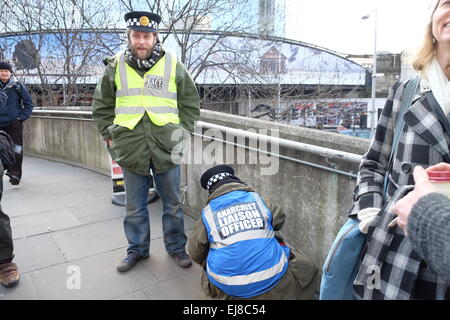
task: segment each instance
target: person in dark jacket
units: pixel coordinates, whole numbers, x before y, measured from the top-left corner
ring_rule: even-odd
[[[11,229],[10,224],[10,220],[8,216],[4,213],[0,204],[0,282],[3,286],[8,287],[13,287],[18,283],[19,279],[19,272],[16,264],[12,262],[13,257],[13,242]],[[1,201],[3,190],[3,181],[2,181],[4,170],[3,165],[0,160],[0,201]],[[4,108],[7,98],[7,96],[1,87],[0,90],[0,108]]]
[[[209,191],[208,202],[188,241],[188,251],[194,261],[202,266],[201,285],[203,293],[208,297],[220,299],[248,299],[257,300],[276,299],[305,300],[314,299],[318,281],[318,273],[312,261],[307,257],[285,244],[279,232],[284,224],[286,216],[280,208],[262,197],[234,175],[234,169],[226,165],[219,165],[208,170],[201,176],[201,186]]]
[[[20,182],[22,175],[23,147],[23,122],[29,118],[32,112],[34,106],[29,92],[24,85],[12,77],[13,71],[12,66],[6,61],[0,61],[0,86],[7,95],[7,100],[5,106],[0,109],[0,129],[8,133],[15,145],[16,156],[16,160],[15,164],[5,166],[7,167],[6,175],[10,177],[10,183],[17,186]]]
[[[445,279],[448,285],[450,285],[450,244],[450,199],[444,195],[437,192],[434,186],[429,180],[427,172],[434,171],[450,171],[450,164],[444,163],[429,167],[426,171],[420,166],[415,167],[414,173],[415,187],[410,193],[396,203],[392,210],[398,217],[397,223],[405,232],[414,249],[429,265],[434,271]]]
[[[7,96],[3,89],[4,88],[0,88],[0,108],[4,107],[6,103],[7,99]]]

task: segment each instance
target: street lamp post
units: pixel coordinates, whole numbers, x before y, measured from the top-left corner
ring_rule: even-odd
[[[278,53],[278,65],[277,69],[278,73],[278,84],[277,103],[277,113],[276,111],[277,117],[281,114],[281,75],[282,71],[281,64],[281,42],[280,45],[280,49]]]
[[[371,97],[372,101],[371,110],[371,125],[370,136],[372,140],[375,130],[375,119],[377,115],[376,104],[375,106],[376,98],[376,87],[377,65],[377,11],[377,7],[370,13],[362,17],[363,20],[367,20],[373,13],[374,21],[374,46],[373,59],[372,82],[372,88]]]

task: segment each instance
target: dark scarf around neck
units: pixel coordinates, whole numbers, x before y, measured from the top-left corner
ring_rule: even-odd
[[[163,54],[162,46],[158,38],[157,41],[153,50],[149,58],[144,60],[136,58],[131,52],[129,48],[126,49],[124,53],[125,57],[125,61],[131,66],[139,70],[146,71],[150,70],[158,61],[162,56]]]

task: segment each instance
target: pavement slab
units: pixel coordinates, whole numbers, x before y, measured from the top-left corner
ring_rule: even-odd
[[[62,251],[61,252],[56,243],[51,236],[51,234],[42,234],[44,235],[39,235],[16,240],[14,242],[14,252],[15,256],[14,261],[22,273],[25,273],[46,268],[47,267],[67,262]]]
[[[0,300],[38,300],[38,296],[33,282],[31,278],[30,273],[21,273],[19,283],[15,287],[11,288],[6,288],[0,285]]]
[[[78,218],[71,213],[67,208],[64,208],[41,213],[9,217],[14,228],[13,237],[14,239],[33,236],[34,235],[42,234],[73,227],[80,225],[82,225]]]
[[[140,263],[135,266],[131,271],[124,273],[117,272],[115,268],[123,257],[123,250],[114,250],[116,251],[107,252],[81,259],[74,260],[67,263],[47,268],[31,274],[32,279],[39,299],[47,299],[54,300],[58,299],[70,300],[77,299],[93,300],[112,299],[120,296],[124,296],[131,293],[157,283],[158,281],[154,275]]]
[[[64,253],[69,261],[80,258],[90,256],[120,248],[126,248],[127,244],[123,229],[122,220],[123,219],[119,218],[110,221],[100,222],[84,225],[54,233],[52,236],[55,241]]]
[[[160,199],[149,206],[151,231],[150,258],[139,262],[130,272],[118,273],[115,268],[126,255],[127,242],[123,229],[124,207],[116,206],[111,203],[112,183],[110,178],[99,173],[65,164],[31,157],[25,157],[23,166],[24,176],[19,186],[11,186],[7,177],[3,177],[4,187],[2,207],[10,217],[14,240],[15,254],[14,262],[18,265],[22,278],[16,287],[8,289],[0,286],[0,300],[34,300],[39,299],[62,300],[96,300],[100,299],[133,300],[157,300],[202,299],[200,288],[200,268],[195,264],[185,269],[178,267],[164,248],[161,220],[162,214]],[[185,215],[185,228],[188,234],[193,228],[196,221]]]
[[[140,290],[135,292],[113,299],[116,300],[149,300],[148,296],[142,291]]]
[[[190,272],[176,278],[167,280],[156,284],[150,287],[143,290],[143,291],[149,299],[154,300],[208,300],[201,292],[200,283],[200,270],[195,269],[190,271]]]

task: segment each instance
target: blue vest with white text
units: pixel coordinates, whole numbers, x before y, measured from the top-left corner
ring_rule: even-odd
[[[209,279],[215,286],[230,296],[245,298],[254,297],[270,290],[276,285],[287,270],[290,251],[288,247],[281,246],[275,238],[272,223],[272,214],[263,201],[257,193],[239,190],[228,193],[212,200],[202,211],[202,219],[205,226],[210,244],[206,272]]]

